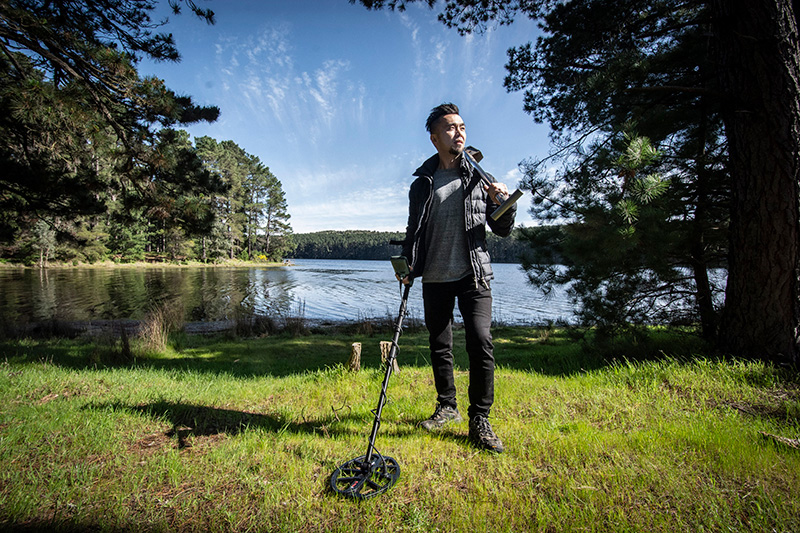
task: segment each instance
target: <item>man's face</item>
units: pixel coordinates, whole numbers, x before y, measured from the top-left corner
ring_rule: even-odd
[[[440,153],[444,152],[456,156],[460,155],[463,151],[466,141],[466,128],[464,123],[459,114],[449,114],[443,116],[435,123],[431,137],[431,141]]]

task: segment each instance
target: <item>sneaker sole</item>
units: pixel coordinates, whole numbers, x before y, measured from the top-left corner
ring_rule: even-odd
[[[429,421],[427,420],[420,422],[417,426],[428,431],[435,431],[441,429],[445,426],[449,424],[461,422],[463,421],[463,418],[459,416],[459,417],[448,420],[440,424],[432,423],[429,425],[424,424]]]
[[[476,448],[482,451],[486,451],[492,453],[499,454],[504,452],[506,450],[502,446],[498,448],[487,445],[470,440],[470,443]]]

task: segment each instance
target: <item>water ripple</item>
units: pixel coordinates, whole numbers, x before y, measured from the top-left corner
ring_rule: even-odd
[[[353,321],[369,318],[381,319],[396,315],[402,292],[389,261],[295,260],[295,265],[270,268],[221,267],[153,268],[79,268],[52,270],[0,270],[0,318],[21,323],[55,318],[64,320],[141,319],[150,309],[164,301],[178,301],[183,306],[187,321],[215,321],[232,319],[239,307],[243,306],[257,313],[281,316],[301,316],[314,320]],[[573,318],[572,306],[562,290],[547,298],[529,285],[523,271],[515,264],[494,264],[495,279],[492,283],[495,319],[508,324],[529,324]],[[412,288],[409,300],[410,316],[422,318],[421,283]],[[455,320],[461,320],[456,308]]]

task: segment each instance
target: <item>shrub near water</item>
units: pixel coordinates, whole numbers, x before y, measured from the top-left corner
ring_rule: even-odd
[[[435,397],[424,333],[408,333],[401,338],[400,373],[393,376],[377,444],[380,451],[397,459],[402,471],[397,485],[384,495],[360,505],[334,497],[327,488],[329,476],[338,465],[364,452],[383,373],[379,368],[378,338],[331,335],[224,340],[194,337],[134,365],[104,367],[88,363],[94,345],[71,341],[5,343],[0,373],[0,526],[36,529],[184,531],[656,531],[800,531],[800,504],[795,496],[800,470],[800,452],[763,434],[798,438],[800,394],[796,381],[761,363],[665,359],[636,363],[623,360],[610,364],[585,353],[562,332],[505,327],[494,334],[498,366],[493,425],[508,449],[502,456],[479,452],[468,446],[466,421],[431,435],[414,426],[432,412]],[[468,377],[462,332],[456,333],[459,403],[465,408]],[[363,342],[362,371],[354,374],[343,369],[353,341]]]

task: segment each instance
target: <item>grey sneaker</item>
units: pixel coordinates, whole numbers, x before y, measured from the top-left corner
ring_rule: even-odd
[[[457,408],[437,404],[433,415],[429,418],[419,423],[419,427],[423,428],[430,431],[442,428],[445,424],[453,422],[459,422],[463,420]]]
[[[494,432],[487,418],[481,415],[477,415],[469,421],[469,440],[478,448],[497,453],[501,453],[505,450],[501,441]]]

